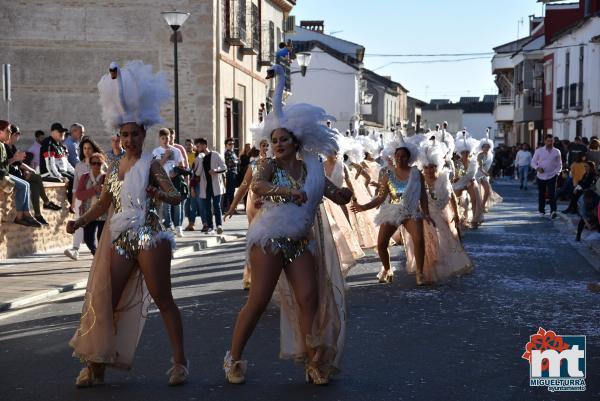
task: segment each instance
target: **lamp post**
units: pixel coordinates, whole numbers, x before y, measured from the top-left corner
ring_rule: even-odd
[[[300,68],[300,72],[304,78],[305,75],[306,76],[307,69],[310,63],[312,56],[312,54],[308,52],[300,52],[296,54],[297,61]],[[297,73],[297,71],[296,71],[291,73]]]
[[[179,109],[178,86],[178,71],[177,34],[178,29],[181,27],[190,16],[191,13],[175,11],[163,12],[161,14],[167,23],[173,30],[174,56],[174,90],[175,112],[175,142],[179,144]]]

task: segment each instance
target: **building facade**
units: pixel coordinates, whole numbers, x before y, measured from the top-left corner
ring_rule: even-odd
[[[552,52],[552,58],[547,65],[547,85],[554,95],[554,100],[550,109],[552,116],[552,133],[560,138],[572,140],[577,136],[591,137],[600,135],[600,16],[594,16],[582,20],[572,28],[556,36],[546,47]]]
[[[58,121],[66,125],[79,121],[104,146],[108,146],[112,133],[104,130],[96,85],[102,75],[106,73],[111,60],[123,65],[129,60],[139,59],[154,66],[155,71],[164,70],[173,85],[173,34],[159,12],[173,10],[172,3],[160,0],[106,2],[94,0],[60,0],[49,2],[24,0],[19,2],[3,2],[0,17],[0,62],[11,64],[12,76],[12,98],[10,119],[20,125],[24,133],[23,143],[33,142],[33,132],[38,129],[48,130],[52,123]],[[206,137],[212,146],[222,150],[226,136],[235,137],[241,143],[250,141],[249,127],[258,123],[260,104],[266,102],[267,88],[264,77],[267,61],[273,60],[277,40],[283,36],[285,20],[295,4],[293,0],[181,0],[176,9],[192,13],[180,31],[178,47],[180,139]],[[162,111],[166,126],[174,126],[174,108],[171,101]],[[158,142],[154,130],[147,141],[151,147]]]

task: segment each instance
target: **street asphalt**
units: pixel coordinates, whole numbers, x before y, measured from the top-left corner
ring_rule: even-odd
[[[173,277],[177,302],[182,310],[187,354],[191,362],[191,377],[187,384],[174,388],[168,387],[165,372],[169,367],[170,349],[161,318],[154,307],[150,314],[138,348],[134,367],[130,372],[107,370],[105,386],[78,390],[73,384],[80,367],[67,344],[78,324],[83,291],[64,294],[49,303],[27,309],[0,314],[0,400],[129,400],[346,400],[600,400],[600,295],[587,292],[587,282],[600,281],[600,275],[569,243],[565,234],[557,230],[549,219],[536,216],[536,191],[523,192],[512,182],[498,182],[495,187],[505,200],[492,210],[481,229],[464,233],[465,247],[475,263],[475,273],[435,287],[416,287],[414,278],[400,269],[393,284],[378,284],[374,278],[380,264],[371,252],[352,270],[348,279],[348,324],[342,371],[326,388],[305,384],[303,369],[292,362],[278,359],[279,313],[275,304],[269,307],[248,344],[245,355],[249,362],[246,385],[227,385],[222,368],[223,355],[229,347],[234,320],[247,295],[241,288],[241,273],[244,261],[244,242],[236,241],[179,259]],[[540,327],[563,335],[587,335],[587,391],[578,393],[550,393],[545,387],[529,387],[529,364],[521,356],[530,337]],[[399,268],[405,263],[402,247],[393,247],[394,265]]]

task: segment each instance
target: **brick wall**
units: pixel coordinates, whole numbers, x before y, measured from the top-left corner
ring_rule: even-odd
[[[0,260],[42,252],[58,248],[68,248],[72,243],[72,235],[66,233],[66,221],[73,219],[73,215],[68,213],[66,198],[66,189],[64,184],[45,183],[46,192],[51,201],[64,207],[61,211],[42,210],[42,214],[50,225],[39,228],[26,227],[12,223],[15,217],[14,198],[13,194],[8,195],[0,191]]]

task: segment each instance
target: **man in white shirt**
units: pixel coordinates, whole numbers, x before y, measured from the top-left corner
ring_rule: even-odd
[[[36,130],[34,136],[35,134],[35,141],[27,150],[27,152],[32,153],[33,156],[29,166],[37,171],[39,171],[40,154],[41,144],[45,137],[45,133],[41,130]]]
[[[516,154],[514,163],[517,168],[518,175],[520,180],[520,190],[527,190],[529,169],[532,159],[532,154],[530,150],[529,144],[523,143],[520,150]]]
[[[172,180],[176,175],[174,171],[175,167],[184,167],[183,158],[179,150],[169,144],[169,137],[170,133],[168,129],[164,128],[159,131],[159,136],[160,146],[154,149],[152,153],[154,159],[158,160],[165,170]],[[182,204],[173,205],[163,202],[163,219],[165,227],[170,228],[174,225],[177,236],[182,237],[183,235],[181,216]]]
[[[223,177],[227,170],[226,164],[222,155],[215,151],[209,151],[207,139],[201,138],[198,141],[198,150],[204,156],[196,160],[194,170],[194,176],[199,179],[199,194],[201,210],[204,215],[203,222],[205,226],[202,231],[210,234],[214,230],[213,219],[213,213],[218,235],[223,233],[221,201],[222,196],[225,192],[225,187]]]
[[[562,164],[561,154],[559,150],[553,146],[554,142],[553,135],[547,134],[545,137],[545,146],[538,148],[535,152],[531,162],[531,167],[535,169],[537,173],[539,213],[545,215],[546,195],[548,196],[551,210],[551,218],[554,219],[557,217],[556,210],[556,183],[558,174],[561,172]]]

